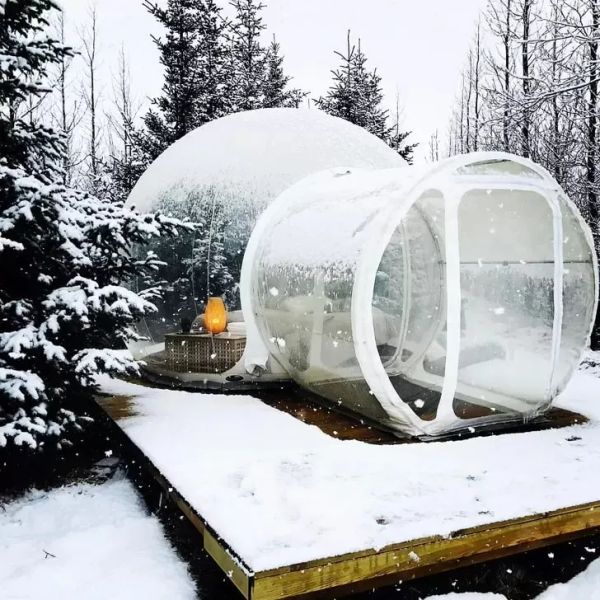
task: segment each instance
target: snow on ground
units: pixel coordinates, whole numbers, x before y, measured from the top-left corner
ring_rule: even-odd
[[[565,583],[552,585],[541,594],[536,597],[536,600],[600,600],[600,560],[596,560],[589,565],[586,570],[579,574],[569,581]],[[452,593],[444,595],[429,596],[426,600],[507,600],[504,595],[489,593]]]
[[[599,500],[600,494],[600,423],[600,380],[590,372],[578,372],[559,402],[590,417],[591,423],[553,430],[498,435],[451,442],[385,446],[338,440],[249,396],[212,395],[155,389],[114,381],[103,381],[106,392],[135,395],[134,408],[139,414],[119,424],[168,479],[232,547],[251,569],[260,570],[391,544],[434,534],[448,534],[458,529]]]
[[[22,498],[3,506],[0,516],[0,595],[3,600],[57,600],[81,598],[92,600],[144,598],[145,600],[175,598],[184,600],[196,598],[195,587],[185,566],[165,539],[161,526],[156,518],[148,515],[132,485],[124,479],[109,481],[101,485],[81,484],[56,489],[49,492],[33,491]]]
[[[600,560],[596,560],[588,566],[586,570],[576,576],[568,582],[563,584],[556,584],[548,588],[547,590],[537,597],[537,600],[600,600]]]
[[[493,593],[464,592],[466,593],[453,593],[442,595],[429,596],[426,600],[506,600],[505,596]]]

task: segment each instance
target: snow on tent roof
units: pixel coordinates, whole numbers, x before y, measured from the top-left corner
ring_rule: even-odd
[[[152,211],[161,195],[170,190],[185,190],[190,187],[215,185],[234,190],[250,200],[261,203],[273,198],[292,183],[311,173],[331,167],[343,166],[369,168],[388,168],[401,166],[404,162],[397,153],[383,142],[363,129],[344,120],[330,116],[319,110],[281,108],[258,110],[236,113],[208,123],[189,133],[171,146],[157,158],[142,176],[132,191],[127,203],[141,211]]]
[[[179,330],[182,320],[194,320],[208,296],[223,296],[229,310],[239,309],[238,285],[242,258],[256,220],[271,201],[287,187],[310,174],[334,167],[384,169],[406,165],[405,161],[382,140],[355,125],[317,110],[283,108],[250,111],[233,114],[203,125],[174,143],[149,166],[130,194],[127,204],[141,211],[157,211],[201,224],[199,229],[181,236],[174,242],[158,242],[151,248],[165,264],[158,275],[168,289],[158,304],[158,312],[140,323],[139,330],[151,341],[130,346],[137,354],[158,348],[167,333]]]

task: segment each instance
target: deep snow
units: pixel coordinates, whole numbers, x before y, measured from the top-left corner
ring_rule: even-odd
[[[115,394],[132,394],[137,415],[120,423],[126,432],[178,490],[217,531],[252,570],[261,570],[395,543],[433,534],[446,534],[459,529],[597,500],[600,496],[600,479],[594,475],[600,471],[600,380],[589,373],[579,371],[559,400],[561,404],[588,415],[591,423],[553,430],[507,434],[454,442],[385,446],[337,440],[249,396],[206,395],[149,388],[116,381],[104,381],[104,389]]]
[[[167,598],[183,600],[196,598],[195,586],[184,564],[170,546],[157,519],[147,513],[131,483],[123,479],[113,479],[101,485],[83,483],[56,489],[49,492],[33,491],[18,500],[5,505],[0,512],[0,597],[4,600],[60,600],[82,598],[89,600],[129,600],[136,598],[147,600],[163,600]]]

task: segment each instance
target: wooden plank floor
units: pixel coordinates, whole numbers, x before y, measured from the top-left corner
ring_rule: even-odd
[[[393,545],[377,550],[371,549],[255,573],[229,548],[226,540],[220,538],[210,525],[173,487],[168,480],[168,473],[162,473],[145,457],[144,464],[161,486],[165,495],[174,502],[202,536],[204,548],[247,600],[273,600],[311,596],[332,597],[453,569],[553,544],[600,530],[600,501],[458,531],[444,537],[433,536]],[[342,414],[319,402],[315,397],[287,392],[261,394],[263,401],[339,439],[354,439],[373,444],[397,444],[409,441]],[[116,423],[127,417],[135,415],[135,404],[128,396],[100,397],[98,403]],[[555,409],[543,419],[523,426],[529,429],[566,426],[586,421],[583,416],[560,409]],[[144,454],[136,447],[138,454]]]
[[[392,432],[384,429],[358,415],[343,412],[318,396],[299,388],[290,387],[282,391],[269,390],[253,392],[253,396],[258,398],[270,406],[287,413],[308,424],[316,426],[329,436],[344,440],[356,440],[373,444],[391,444],[424,443],[424,440],[408,437],[400,437]],[[447,436],[442,439],[462,439],[507,433],[524,432],[564,427],[587,422],[587,417],[558,407],[553,407],[545,414],[527,421],[508,424],[499,424],[483,429],[461,431]]]

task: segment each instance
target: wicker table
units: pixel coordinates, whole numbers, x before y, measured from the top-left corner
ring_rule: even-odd
[[[217,335],[188,333],[173,333],[165,335],[165,351],[169,370],[177,372],[222,373],[230,369],[241,359],[246,343],[246,337],[225,332]]]

